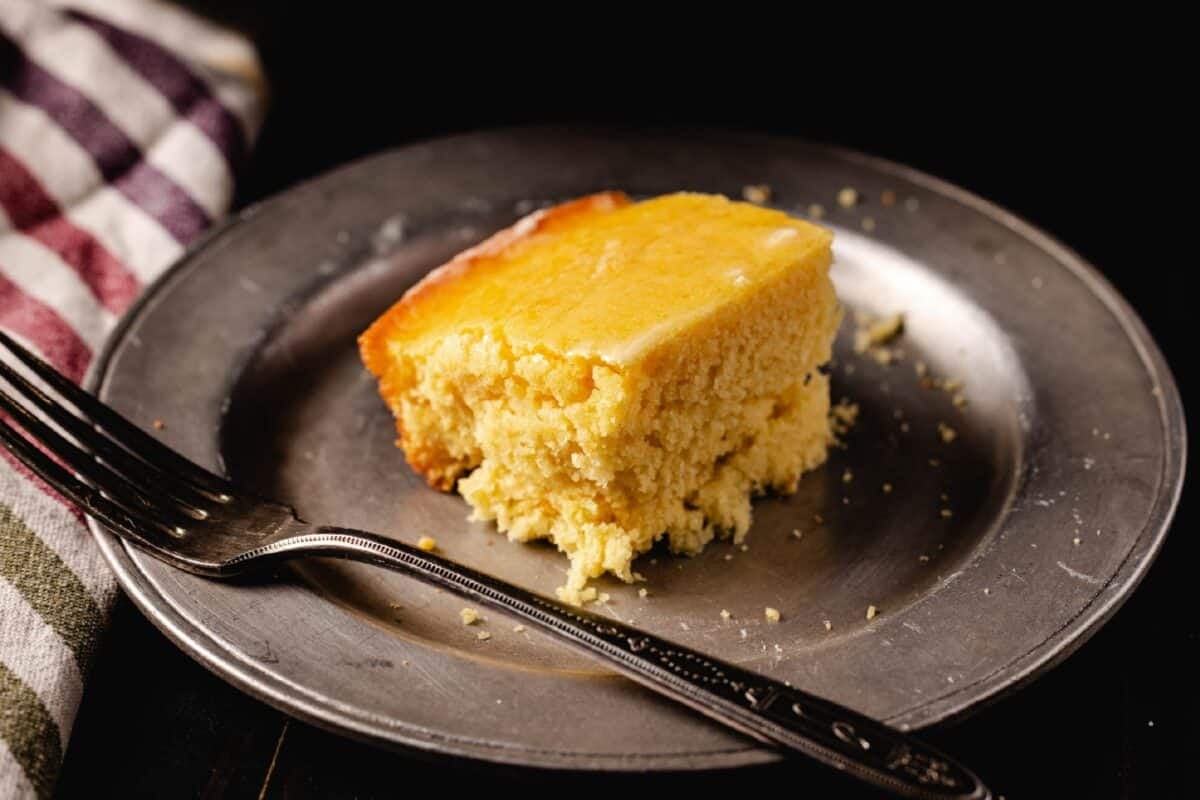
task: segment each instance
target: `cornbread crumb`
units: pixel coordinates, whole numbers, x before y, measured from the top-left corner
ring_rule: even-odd
[[[899,360],[900,360],[899,350],[883,346],[877,346],[870,349],[869,354],[877,363],[883,366],[887,366]]]
[[[937,422],[937,431],[942,442],[948,444],[954,442],[958,435],[955,429],[942,422]]]
[[[1039,276],[1034,276],[1031,280],[1031,284],[1032,288],[1036,290],[1040,290],[1044,285],[1043,279]]]
[[[638,589],[638,594],[640,598],[646,598],[650,592],[645,588],[643,587]]]
[[[423,551],[430,552],[434,551],[437,547],[437,543],[436,540],[428,536],[421,536],[416,543],[417,548]]]
[[[940,390],[952,395],[951,402],[956,408],[963,409],[968,405],[965,395],[961,390],[963,386],[962,380],[955,378],[949,378],[943,379],[932,375],[927,365],[921,361],[915,363],[915,369],[921,388],[935,390]]]
[[[478,612],[474,609],[466,607],[460,610],[459,615],[463,625],[468,626],[475,624],[480,618]]]
[[[798,540],[802,539],[804,533],[799,528],[795,528],[792,532],[792,537]]]
[[[764,610],[764,614],[765,618],[768,623],[777,623],[781,620],[781,615],[778,609],[771,607],[766,607]]]
[[[905,318],[903,313],[895,313],[873,321],[867,330],[870,345],[878,345],[888,343],[902,333],[904,328]]]
[[[749,545],[747,544],[742,544],[739,549],[743,552],[748,552],[749,550]]]
[[[773,192],[771,187],[766,184],[744,185],[742,192],[743,197],[746,201],[759,205],[763,205],[771,201]]]
[[[831,620],[827,619],[823,620],[823,625],[826,631],[831,631],[833,626]]]
[[[881,488],[884,494],[890,494],[893,490],[893,484],[886,482],[883,483]]]
[[[878,612],[876,606],[872,605],[868,605],[866,612],[866,620],[870,621],[874,619]]]
[[[522,624],[518,624],[513,627],[513,633],[521,633],[525,631],[527,627]]]
[[[813,514],[813,520],[815,524],[820,525],[824,523],[824,518],[819,514]]]
[[[857,327],[855,333],[855,343],[854,348],[856,352],[863,353],[872,347],[889,343],[903,332],[904,326],[904,313],[895,313],[883,317],[877,318],[864,314],[856,315]]]
[[[857,403],[853,403],[844,398],[830,408],[830,426],[833,433],[838,436],[846,434],[853,428],[857,421],[859,413],[859,407]]]
[[[598,596],[598,602],[604,604],[608,603],[610,600],[610,594],[606,592],[601,592]]]
[[[808,206],[808,216],[815,220],[821,220],[825,215],[825,209],[821,204],[813,203]]]
[[[904,314],[898,313],[878,318],[864,312],[855,315],[857,325],[854,335],[854,349],[856,353],[868,355],[882,366],[887,366],[901,359],[901,351],[887,345],[904,331]]]
[[[153,422],[153,427],[157,430],[163,430],[166,426],[164,421],[160,419],[155,419]]]
[[[881,205],[885,207],[891,207],[895,205],[897,200],[897,197],[895,192],[891,190],[884,190],[881,194]]]
[[[951,518],[953,513],[951,509],[946,508],[942,508],[939,513],[942,518]]]
[[[853,471],[849,468],[845,468],[842,475],[841,481],[848,484],[853,481]]]
[[[723,620],[727,621],[732,617],[729,611],[723,608],[720,612],[720,616]]]
[[[849,209],[857,205],[859,198],[858,191],[851,187],[845,187],[838,192],[837,197],[837,202],[841,207]]]
[[[491,633],[485,630],[480,630],[476,635],[478,640],[483,641],[489,640],[491,637]]]
[[[927,562],[931,559],[928,555],[922,554],[918,556],[918,560],[923,563]]]
[[[1081,543],[1081,538],[1077,535],[1072,539],[1074,547],[1075,546],[1079,546]]]
[[[580,605],[595,601],[597,596],[597,590],[593,587],[585,587],[576,593],[577,603]]]
[[[861,221],[861,226],[865,232],[871,232],[875,230],[876,224],[874,218],[869,216],[863,218]]]

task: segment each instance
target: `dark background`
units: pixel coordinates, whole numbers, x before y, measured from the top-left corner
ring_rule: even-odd
[[[601,7],[559,8],[526,22],[523,37],[481,12],[460,9],[458,19],[430,21],[403,7],[386,12],[354,1],[305,11],[296,4],[193,0],[191,4],[248,32],[258,44],[273,89],[270,115],[239,188],[239,205],[259,199],[352,158],[444,133],[526,122],[605,122],[738,128],[807,137],[886,156],[950,180],[1020,214],[1078,251],[1100,269],[1134,305],[1164,350],[1186,399],[1193,396],[1186,352],[1193,340],[1182,283],[1195,263],[1195,246],[1169,244],[1196,226],[1186,218],[1195,184],[1180,104],[1195,101],[1195,88],[1182,86],[1186,53],[1149,38],[1127,20],[1106,34],[1081,24],[1059,31],[1003,30],[994,15],[938,20],[922,40],[870,18],[802,23],[750,10],[705,37],[677,25],[650,32],[642,15]],[[818,797],[876,796],[806,763],[713,775],[605,777],[436,766],[337,738],[292,720],[225,685],[175,649],[123,599],[82,705],[59,785],[62,796],[192,796],[375,797],[473,791],[482,777],[491,791],[780,791]],[[1192,584],[1194,504],[1185,499],[1164,550],[1135,596],[1082,650],[1032,685],[959,723],[932,729],[927,738],[965,760],[1006,797],[1158,798],[1190,795],[1185,773],[1200,755],[1196,728],[1200,634]]]

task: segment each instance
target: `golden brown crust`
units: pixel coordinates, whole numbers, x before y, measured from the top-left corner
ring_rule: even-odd
[[[379,381],[379,392],[394,414],[398,411],[400,390],[391,378],[392,360],[387,346],[396,336],[403,322],[434,295],[495,262],[496,257],[522,245],[536,235],[547,232],[568,221],[576,221],[581,216],[608,212],[630,204],[630,198],[621,192],[607,190],[532,213],[473,247],[462,252],[445,264],[433,270],[412,287],[359,337],[358,342],[361,357],[366,367]],[[424,475],[431,486],[447,491],[451,489],[462,470],[458,464],[448,464],[429,453],[407,446],[402,420],[397,412],[398,445],[404,449],[407,461],[416,471]]]

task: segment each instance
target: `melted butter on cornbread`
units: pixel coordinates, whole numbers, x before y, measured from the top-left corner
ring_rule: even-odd
[[[742,539],[751,525],[750,495],[768,489],[792,492],[801,473],[823,462],[829,440],[827,379],[816,367],[828,360],[840,313],[829,277],[831,233],[779,212],[710,195],[680,193],[633,204],[621,193],[608,192],[535,213],[429,274],[360,337],[361,351],[396,419],[406,457],[435,487],[459,489],[480,519],[492,520],[514,540],[550,538],[572,562],[561,596],[578,603],[587,580],[608,571],[630,582],[632,560],[663,534],[676,552],[697,553],[718,533]]]

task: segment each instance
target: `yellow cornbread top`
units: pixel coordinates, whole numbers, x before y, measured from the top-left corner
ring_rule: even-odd
[[[760,289],[796,267],[825,270],[829,251],[831,232],[776,211],[714,195],[681,192],[633,204],[622,192],[605,192],[532,214],[428,274],[367,332],[396,345],[473,329],[501,332],[506,341],[562,354],[595,357],[615,366],[632,364],[649,348],[721,306]]]

